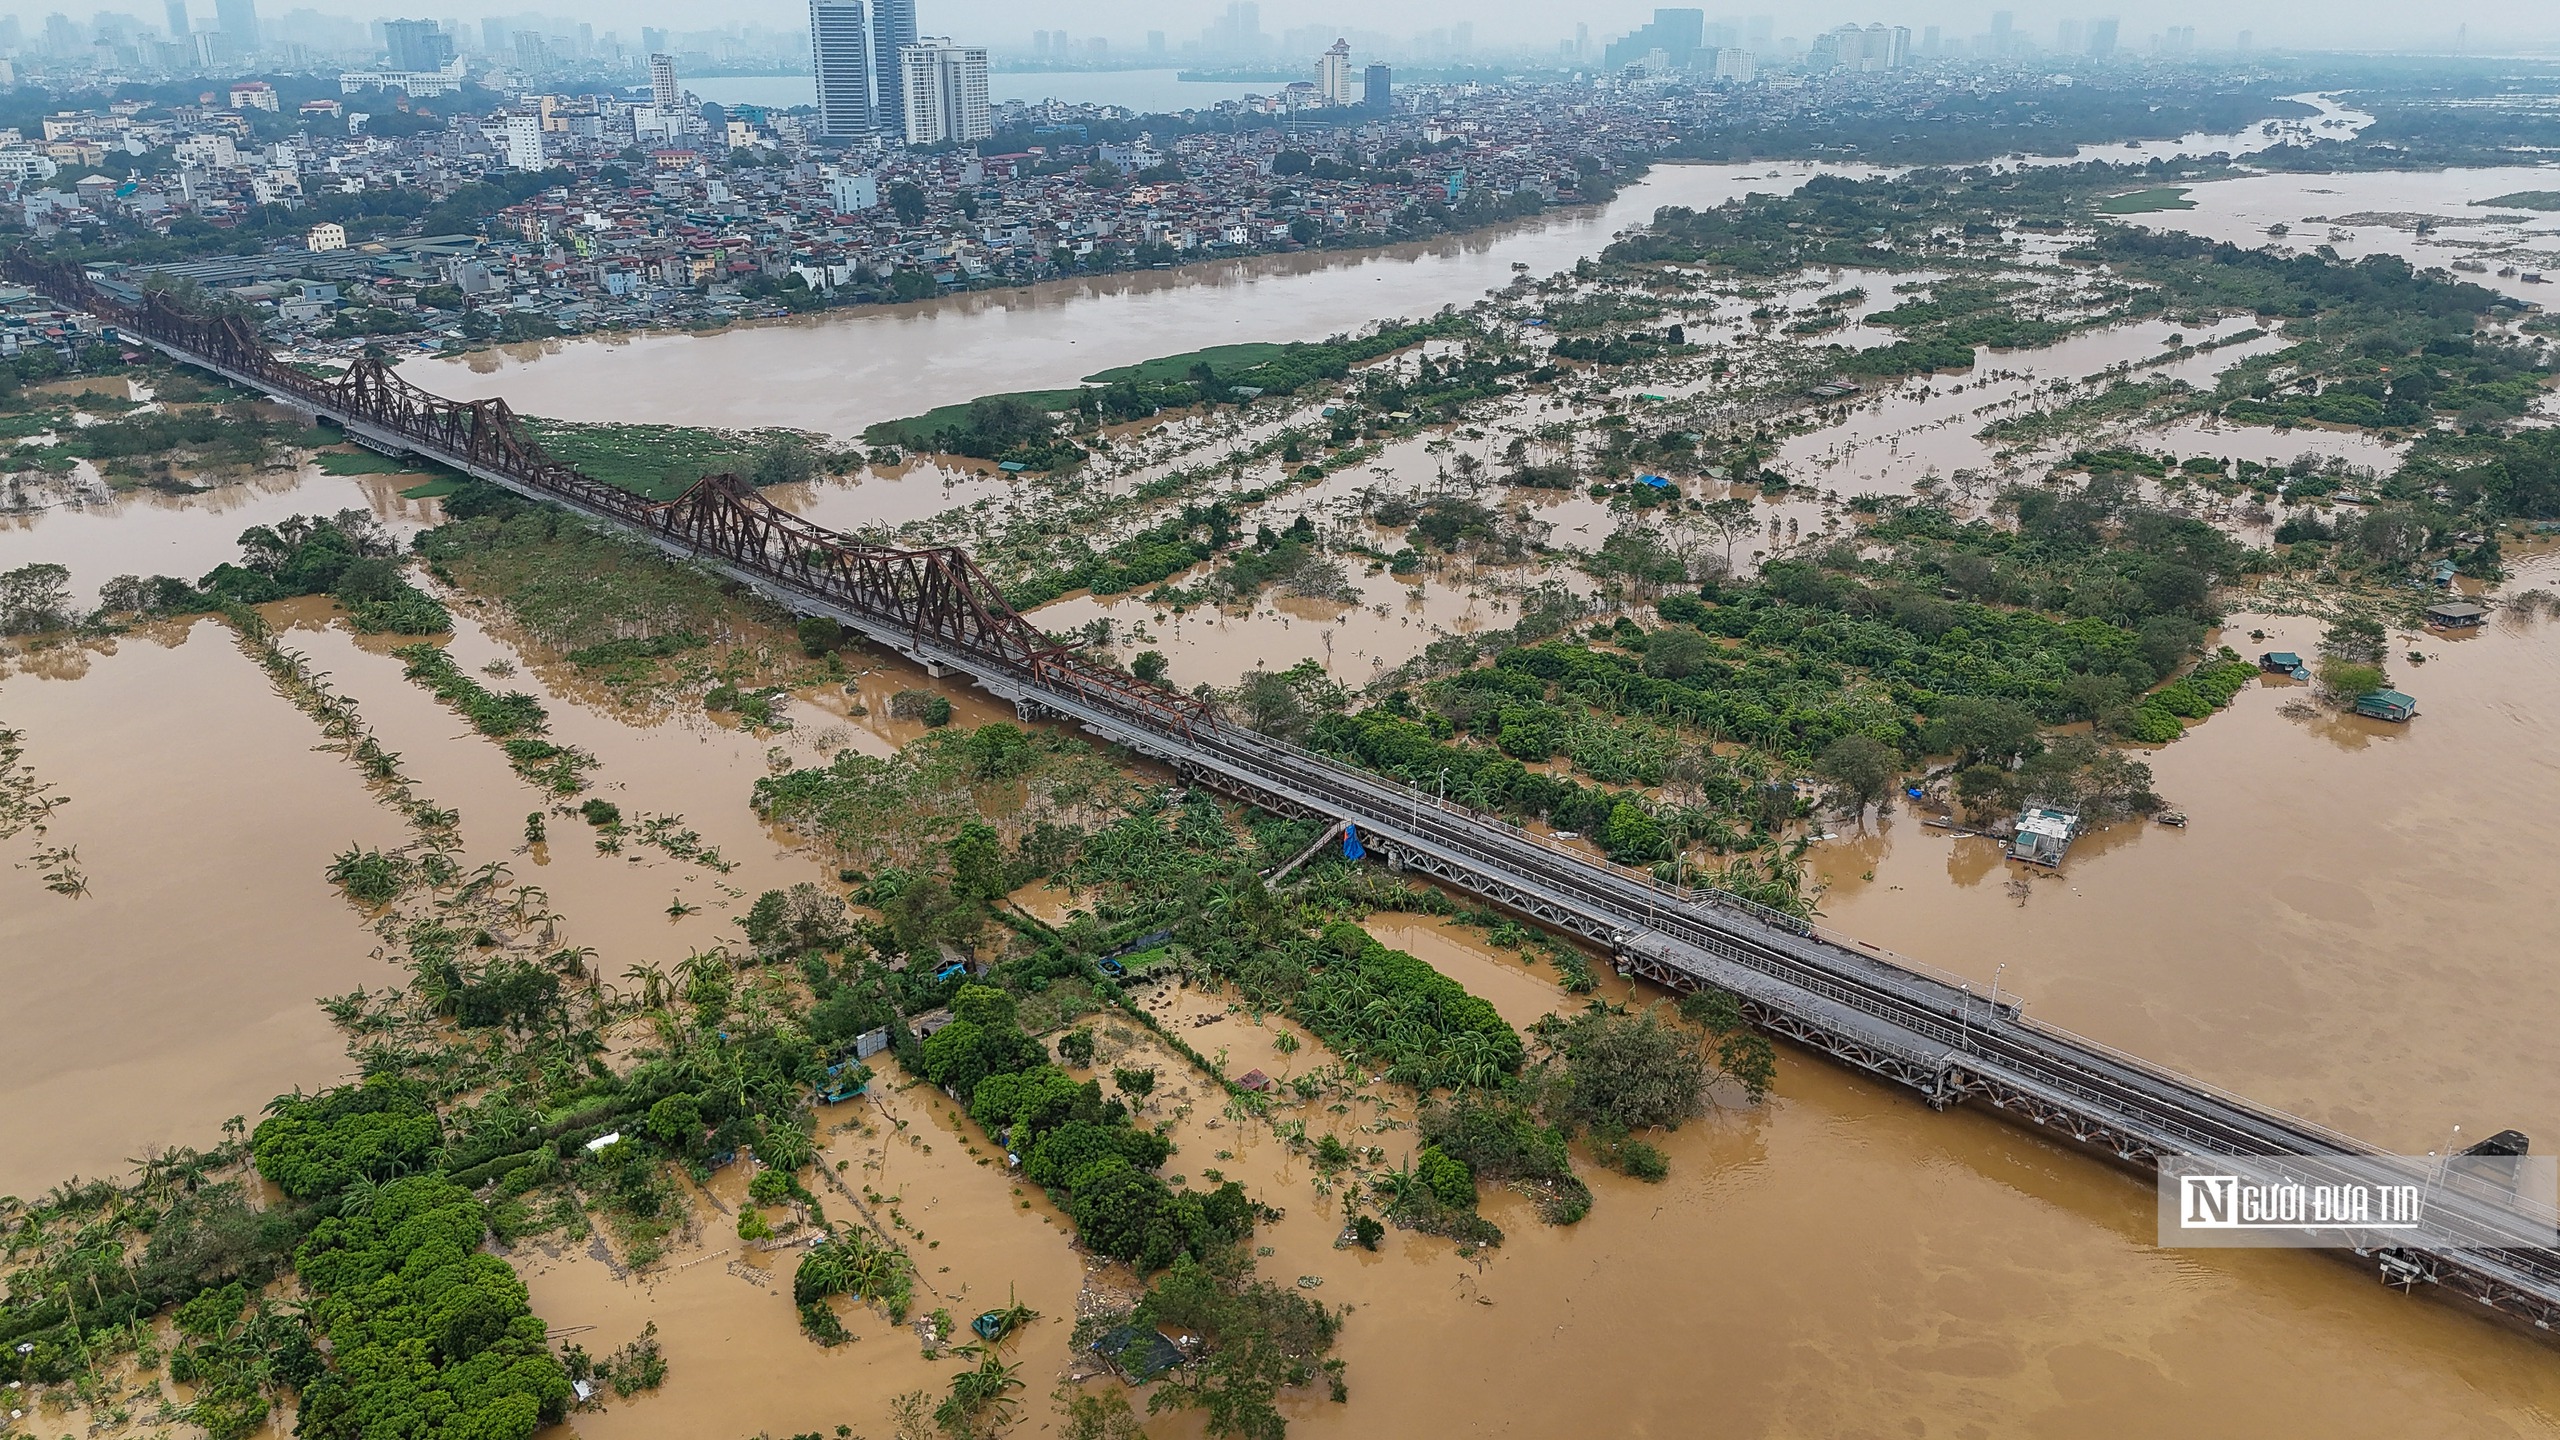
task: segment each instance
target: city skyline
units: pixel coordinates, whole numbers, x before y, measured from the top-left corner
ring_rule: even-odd
[[[1918,4],[1906,7],[1832,5],[1771,10],[1775,33],[1802,41],[1846,23],[1936,27],[1949,36],[1989,33],[1995,11],[2012,12],[2016,29],[2049,49],[2058,29],[2113,14],[2129,37],[2192,28],[2203,48],[2217,48],[2245,30],[2262,46],[2353,49],[2392,45],[2486,49],[2560,46],[2560,15],[2541,0],[2477,0],[2457,8],[2416,10],[2379,0],[2348,0],[2315,7],[2300,0],[2234,0],[2229,5],[2175,0],[2156,6]],[[1646,25],[1655,6],[1623,3],[1576,12],[1569,22],[1551,10],[1510,0],[1462,9],[1437,0],[1392,0],[1358,9],[1356,26],[1337,7],[1271,5],[1262,13],[1261,34],[1273,59],[1280,36],[1306,29],[1402,37],[1467,26],[1477,51],[1544,53],[1585,25],[1597,44]],[[1067,35],[1106,39],[1111,60],[1179,55],[1218,23],[1224,5],[1170,0],[1124,0],[1079,13]],[[1057,13],[1011,0],[954,0],[934,6],[929,26],[1006,54],[1029,54],[1034,32],[1049,34]],[[40,35],[52,14],[87,22],[103,17],[130,25],[170,24],[183,4],[193,31],[238,35],[237,20],[256,0],[166,0],[163,16],[139,15],[121,0],[3,10],[29,38]],[[556,5],[549,16],[630,34],[641,28],[697,29],[702,12],[665,0],[621,6]],[[801,28],[807,11],[788,0],[750,0],[722,11],[730,27]],[[298,14],[370,25],[400,17],[339,0],[293,6]],[[478,8],[435,16],[468,32],[494,24],[503,30],[524,15]],[[288,12],[278,3],[262,19],[270,27]],[[236,25],[220,24],[227,8]],[[1159,50],[1149,32],[1166,37]]]

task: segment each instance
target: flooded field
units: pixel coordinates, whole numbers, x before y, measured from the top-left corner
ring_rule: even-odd
[[[108,494],[103,487],[77,501],[35,510],[0,513],[0,571],[39,561],[68,566],[74,599],[84,606],[95,604],[98,585],[117,576],[167,574],[192,581],[223,562],[239,558],[238,535],[250,527],[273,524],[294,514],[325,515],[352,508],[366,511],[400,540],[440,518],[435,500],[406,500],[400,492],[420,485],[424,476],[329,476],[309,465],[222,484],[188,495],[146,489]]]
[[[2195,185],[2185,195],[2195,208],[2127,216],[2130,223],[2186,232],[2251,248],[2278,243],[2306,252],[2325,244],[2349,261],[2373,254],[2395,254],[2420,267],[2448,267],[2458,261],[2478,261],[2487,269],[2460,277],[2527,301],[2551,304],[2552,285],[2525,282],[2521,272],[2549,269],[2560,275],[2560,216],[2482,203],[2504,194],[2550,189],[2554,173],[2546,168],[2521,166],[2426,172],[2383,172],[2312,175],[2262,175]],[[2277,224],[2290,232],[2280,237],[2267,233]]]
[[[108,654],[73,651],[0,681],[0,718],[25,734],[26,763],[70,803],[57,814],[45,842],[74,847],[88,893],[73,898],[45,890],[19,836],[0,875],[0,989],[10,1033],[0,1071],[0,1194],[34,1195],[73,1175],[122,1177],[149,1146],[211,1144],[227,1117],[253,1115],[275,1093],[329,1084],[350,1071],[341,1037],[314,1002],[318,996],[399,982],[400,976],[375,959],[361,917],[321,875],[333,854],[350,844],[392,845],[402,838],[398,817],[375,802],[352,767],[309,748],[320,738],[216,622],[199,620],[121,638]]]

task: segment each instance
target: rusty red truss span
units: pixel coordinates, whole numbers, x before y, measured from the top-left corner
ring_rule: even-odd
[[[80,266],[44,259],[19,247],[0,260],[0,273],[154,346],[267,390],[279,398],[350,427],[391,437],[421,455],[643,531],[664,546],[840,610],[875,637],[966,653],[1040,686],[1127,714],[1152,728],[1189,734],[1218,724],[1215,709],[1205,702],[1088,660],[1073,647],[1053,642],[1006,602],[997,586],[957,547],[906,549],[866,543],[784,511],[734,475],[706,475],[672,500],[653,501],[590,476],[547,455],[504,400],[456,401],[421,390],[368,353],[340,375],[322,375],[279,360],[247,317],[192,307],[167,294],[101,284]]]

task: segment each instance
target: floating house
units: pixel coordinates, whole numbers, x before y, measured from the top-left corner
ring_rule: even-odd
[[[2482,624],[2487,613],[2486,608],[2470,600],[2445,600],[2428,605],[2424,613],[2426,624],[2431,628],[2448,630],[2473,628]]]
[[[2076,836],[2082,818],[2078,811],[2040,801],[2030,801],[2016,821],[2015,833],[2007,852],[2008,858],[2048,868],[2058,867]]]
[[[2389,690],[2377,690],[2358,696],[2353,707],[2355,714],[2386,721],[2406,723],[2417,713],[2415,699],[2401,692]]]
[[[2276,651],[2263,653],[2258,659],[2262,673],[2281,674],[2297,680],[2308,680],[2312,676],[2302,657],[2293,652]]]

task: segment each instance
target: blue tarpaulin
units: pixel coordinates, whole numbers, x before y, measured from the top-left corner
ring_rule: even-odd
[[[1346,860],[1359,860],[1365,856],[1365,850],[1357,833],[1356,826],[1345,825],[1342,854]]]
[[[1665,477],[1658,475],[1647,474],[1639,477],[1639,483],[1655,488],[1671,488],[1672,482]]]

